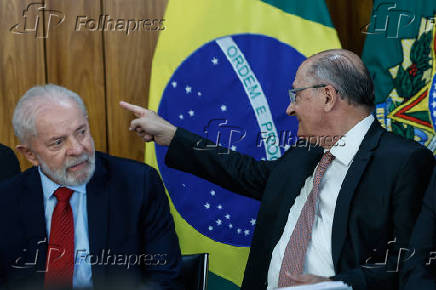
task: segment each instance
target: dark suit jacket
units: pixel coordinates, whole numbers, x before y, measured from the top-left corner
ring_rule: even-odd
[[[94,287],[103,288],[121,283],[131,285],[147,280],[160,285],[164,289],[179,289],[180,263],[181,259],[178,241],[174,228],[174,223],[169,211],[168,200],[159,176],[156,170],[142,163],[110,156],[96,151],[96,172],[87,185],[87,198],[89,242]],[[1,197],[0,202],[0,285],[15,288],[20,285],[30,284],[36,287],[43,286],[47,247],[46,223],[44,213],[42,186],[37,168],[34,167],[0,185]],[[135,256],[143,255],[135,263]],[[129,266],[126,257],[131,261]],[[118,289],[125,288],[119,285]]]
[[[337,199],[332,231],[332,255],[335,270],[337,274],[333,279],[344,281],[353,286],[353,290],[366,289],[397,289],[396,263],[395,254],[399,247],[407,246],[410,234],[419,210],[421,200],[433,167],[433,157],[431,152],[422,146],[387,132],[375,121],[367,133],[346,175]],[[289,211],[306,180],[313,172],[323,153],[322,148],[296,146],[290,149],[277,161],[257,161],[250,157],[234,152],[227,154],[218,154],[217,150],[227,151],[221,147],[216,150],[192,150],[207,143],[199,137],[179,128],[169,147],[166,157],[167,165],[199,176],[237,193],[251,197],[261,201],[250,252],[241,289],[265,289],[267,284],[267,274],[273,250],[281,236],[288,217]],[[375,265],[375,262],[383,263],[388,245],[390,247],[387,265]]]
[[[6,179],[7,179],[19,173],[20,173],[20,166],[17,158],[12,150],[8,147],[1,144],[0,145],[0,181]]]
[[[421,211],[412,234],[409,251],[405,251],[401,260],[405,261],[401,276],[401,283],[402,289],[410,290],[421,289],[431,290],[436,288],[436,170],[432,177],[430,185],[424,197]]]

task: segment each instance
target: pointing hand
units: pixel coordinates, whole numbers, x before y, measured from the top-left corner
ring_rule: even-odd
[[[135,116],[137,118],[131,121],[129,130],[135,131],[138,136],[142,137],[145,142],[155,141],[157,144],[161,145],[168,146],[173,138],[176,130],[176,127],[159,116],[153,111],[143,108],[139,106],[127,103],[128,102],[121,101],[120,106],[125,109],[132,112]]]

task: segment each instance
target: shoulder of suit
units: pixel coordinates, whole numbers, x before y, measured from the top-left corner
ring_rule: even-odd
[[[4,156],[13,157],[11,158],[16,158],[14,151],[9,147],[2,144],[0,144],[0,155]]]
[[[407,163],[412,162],[416,164],[426,165],[428,168],[432,168],[435,162],[432,151],[415,141],[397,135],[390,132],[385,132],[381,137],[378,145],[375,151],[375,158],[381,162],[400,168]]]
[[[4,180],[0,182],[0,194],[1,194],[6,191],[11,190],[15,190],[22,187],[28,179],[32,177],[34,174],[38,174],[38,170],[37,167],[32,167],[8,179]]]
[[[384,146],[388,147],[390,151],[396,152],[396,151],[408,153],[409,152],[411,153],[417,151],[423,151],[427,152],[431,154],[431,151],[426,147],[420,144],[414,140],[411,140],[401,136],[395,134],[391,132],[386,132],[382,136],[381,141]]]
[[[96,151],[96,159],[98,158],[103,163],[107,170],[114,171],[118,171],[115,173],[122,174],[122,173],[129,174],[134,174],[147,173],[151,172],[155,169],[148,165],[144,163],[134,160],[113,156],[102,152]]]

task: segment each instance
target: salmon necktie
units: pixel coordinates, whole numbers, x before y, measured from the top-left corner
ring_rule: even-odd
[[[286,275],[286,271],[292,274],[301,274],[303,270],[307,248],[311,237],[319,191],[319,186],[324,173],[335,157],[328,151],[326,151],[318,164],[317,170],[316,170],[313,182],[313,187],[301,212],[286,248],[279,275],[279,281],[278,286],[281,287],[293,286],[292,280]]]

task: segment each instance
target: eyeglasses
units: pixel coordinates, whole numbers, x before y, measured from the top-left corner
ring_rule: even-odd
[[[325,84],[318,84],[313,86],[301,88],[296,88],[289,90],[289,94],[290,100],[291,103],[295,103],[296,99],[296,93],[297,93],[303,90],[313,88],[320,88],[328,86]]]

